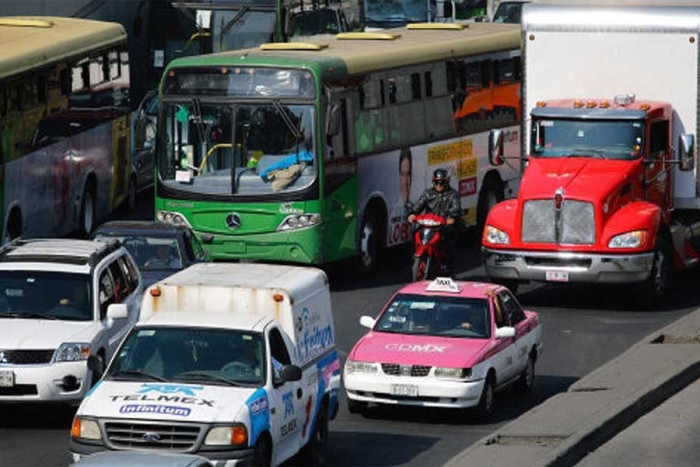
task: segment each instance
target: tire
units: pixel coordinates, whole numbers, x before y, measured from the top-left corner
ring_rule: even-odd
[[[485,421],[489,419],[494,414],[495,398],[495,383],[493,375],[489,374],[486,379],[479,402],[475,411],[478,419]]]
[[[655,246],[652,270],[649,278],[637,286],[642,307],[646,309],[658,309],[663,307],[667,299],[671,284],[671,272],[672,248],[670,244],[663,235],[659,235]]]
[[[370,210],[363,219],[361,230],[360,230],[358,267],[361,274],[366,274],[372,272],[376,272],[379,266],[381,256],[385,248],[384,241],[382,237],[382,226],[380,222],[380,217],[375,210]]]
[[[362,401],[358,401],[347,398],[347,407],[349,412],[353,414],[364,414],[367,409],[369,403]]]
[[[429,261],[423,256],[414,258],[412,268],[412,281],[415,282],[427,279],[428,275],[428,271]]]
[[[254,454],[253,465],[256,467],[270,467],[271,463],[271,449],[269,440],[264,437],[259,439],[255,446],[254,450]]]
[[[125,211],[129,212],[135,210],[136,206],[137,194],[137,181],[136,176],[132,175],[130,178],[129,184],[126,197],[123,206]]]
[[[521,394],[528,394],[532,392],[534,387],[535,375],[535,364],[536,360],[535,355],[531,353],[528,358],[527,366],[526,367],[521,374],[516,384],[517,391]]]
[[[318,414],[314,429],[310,436],[308,444],[304,448],[303,453],[304,465],[311,466],[323,466],[326,462],[329,434],[329,425],[327,405],[323,403]]]
[[[16,209],[14,209],[8,218],[7,224],[4,230],[2,242],[4,244],[8,243],[20,237],[22,232],[22,225],[21,216],[20,212]]]
[[[488,214],[493,207],[498,203],[503,200],[503,189],[499,180],[492,176],[486,178],[481,188],[479,195],[477,207],[477,229],[480,241],[485,227]]]
[[[78,231],[79,238],[88,238],[95,225],[95,199],[94,190],[88,186],[83,193],[81,204]]]

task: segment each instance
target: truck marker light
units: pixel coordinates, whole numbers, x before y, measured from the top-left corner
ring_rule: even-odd
[[[582,108],[584,105],[583,101],[574,101],[573,105],[575,109],[576,108]]]
[[[608,108],[610,107],[610,103],[606,101],[601,101],[599,105],[600,108]]]
[[[154,286],[156,287],[152,287],[149,291],[150,291],[150,295],[154,297],[160,297],[162,292],[161,291],[160,287]]]
[[[284,300],[284,296],[282,294],[276,293],[273,296],[273,300],[277,302],[281,302]]]
[[[547,105],[545,101],[538,101],[536,104],[537,107],[546,107],[546,105]]]
[[[586,103],[586,107],[589,108],[595,108],[597,105],[598,104],[594,101],[589,101]]]
[[[648,111],[650,109],[650,105],[648,104],[641,104],[640,108],[642,109],[640,110]]]

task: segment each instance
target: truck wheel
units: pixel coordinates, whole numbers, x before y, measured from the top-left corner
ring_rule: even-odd
[[[367,402],[354,400],[347,398],[347,407],[349,412],[353,414],[363,414],[367,410],[368,404]]]
[[[90,234],[94,226],[95,220],[95,198],[93,189],[89,186],[84,189],[81,203],[78,233],[80,238],[87,238]]]
[[[254,450],[254,454],[253,465],[256,467],[270,467],[271,463],[271,450],[269,442],[266,438],[261,438],[255,446]]]
[[[492,176],[485,179],[480,191],[477,207],[477,228],[480,240],[483,234],[488,214],[493,207],[499,202],[503,200],[503,190],[500,181]]]
[[[485,421],[491,417],[494,411],[495,399],[495,385],[493,373],[492,373],[487,376],[485,381],[483,390],[478,404],[476,408],[476,414],[478,419]]]
[[[304,451],[304,465],[315,466],[320,466],[325,465],[329,434],[328,417],[327,405],[324,403],[319,411],[314,429],[310,436],[309,441]]]
[[[521,374],[516,384],[516,387],[519,393],[524,394],[528,394],[532,392],[534,386],[535,376],[535,356],[532,352],[528,357],[528,361],[526,367]]]
[[[671,274],[672,247],[666,238],[660,235],[657,239],[654,255],[652,269],[650,276],[647,280],[640,284],[639,291],[642,305],[647,308],[651,307],[655,309],[662,307],[667,297],[670,288]]]

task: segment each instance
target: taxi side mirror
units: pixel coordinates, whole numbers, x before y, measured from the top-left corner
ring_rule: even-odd
[[[495,337],[498,339],[502,339],[511,338],[515,336],[515,329],[514,327],[506,326],[502,326],[504,327],[497,328],[495,333]]]
[[[360,319],[360,324],[365,327],[372,329],[377,321],[373,318],[369,316],[362,316]]]

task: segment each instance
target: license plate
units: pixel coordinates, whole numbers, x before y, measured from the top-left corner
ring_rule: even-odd
[[[396,384],[391,386],[391,391],[392,395],[399,396],[403,396],[418,397],[418,387],[414,385],[406,385]]]
[[[569,280],[569,275],[567,271],[546,271],[546,280],[548,281],[561,282],[568,282]]]
[[[14,372],[10,371],[0,371],[0,387],[10,387],[14,386]]]

